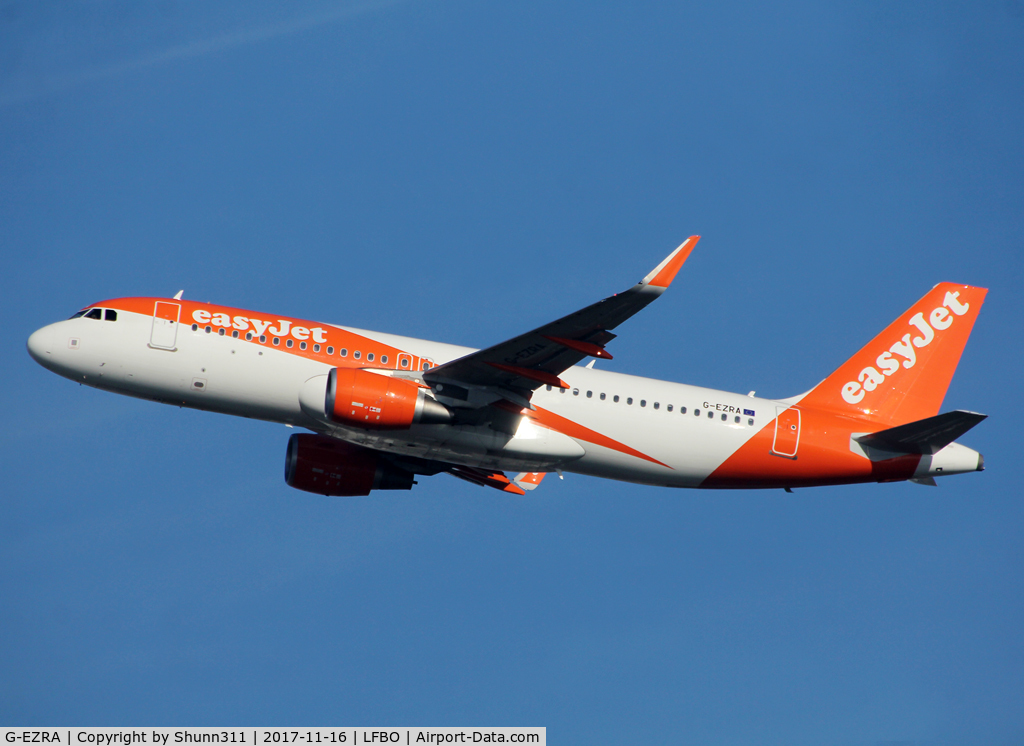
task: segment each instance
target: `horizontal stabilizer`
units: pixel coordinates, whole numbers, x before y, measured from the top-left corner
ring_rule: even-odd
[[[980,422],[985,419],[987,415],[961,410],[956,410],[881,431],[854,437],[857,441],[863,445],[883,450],[903,453],[924,454],[934,454],[963,435]]]

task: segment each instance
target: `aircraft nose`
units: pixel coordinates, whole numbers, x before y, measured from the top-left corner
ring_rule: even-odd
[[[51,324],[34,332],[29,338],[27,342],[27,348],[30,355],[39,363],[45,366],[53,348],[54,331]]]

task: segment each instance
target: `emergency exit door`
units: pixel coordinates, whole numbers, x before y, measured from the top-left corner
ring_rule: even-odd
[[[149,347],[168,350],[176,350],[176,337],[180,312],[180,305],[176,303],[157,301],[154,308],[153,322]]]
[[[775,434],[771,454],[787,458],[796,459],[800,435],[800,410],[794,408],[776,407],[777,416],[775,423]]]

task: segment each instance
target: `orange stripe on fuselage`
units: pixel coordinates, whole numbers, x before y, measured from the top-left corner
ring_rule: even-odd
[[[850,434],[871,431],[878,428],[862,420],[813,409],[799,407],[801,415],[800,439],[796,459],[771,454],[775,433],[775,419],[765,426],[726,460],[702,482],[701,487],[720,488],[795,487],[864,482],[899,481],[912,477],[920,461],[920,455],[906,455],[882,461],[873,461],[850,450]]]
[[[103,301],[90,306],[113,309],[152,317],[156,302],[181,305],[180,325],[190,329],[195,323],[201,331],[210,325],[212,335],[222,328],[229,337],[233,331],[239,331],[239,337],[235,341],[253,344],[339,367],[391,369],[396,370],[420,370],[425,361],[433,366],[433,361],[355,333],[328,324],[199,302],[158,298],[134,297]],[[340,349],[347,349],[347,357],[340,357]],[[326,351],[329,346],[334,348],[334,355],[328,355]],[[253,334],[252,340],[245,340],[246,331]],[[195,317],[195,312],[201,312],[202,322]],[[275,336],[281,341],[275,346],[272,340]],[[320,352],[314,351],[314,344],[320,344]],[[402,360],[408,360],[408,367],[401,366]],[[259,342],[260,335],[265,335],[266,342]],[[354,357],[356,350],[361,354],[359,360]],[[307,349],[301,349],[301,342],[306,342]],[[294,346],[286,347],[290,338]],[[310,330],[321,330],[314,335]]]
[[[523,410],[530,418],[541,425],[578,440],[582,440],[588,442],[663,466],[670,469],[668,465],[633,448],[543,408],[537,407],[534,411]]]

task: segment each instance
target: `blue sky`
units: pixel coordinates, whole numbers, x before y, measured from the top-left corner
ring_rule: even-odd
[[[729,4],[725,5],[442,2],[143,4],[98,0],[66,3],[0,2],[0,224],[4,431],[0,451],[0,722],[7,724],[546,725],[553,743],[665,742],[743,744],[1009,744],[1024,740],[1024,513],[1018,483],[1024,210],[1024,4]],[[23,347],[30,332],[105,297],[170,294],[479,347],[494,343],[630,286],[691,233],[705,237],[666,296],[620,328],[607,369],[781,398],[809,389],[940,280],[991,288],[944,405],[992,415],[962,441],[986,454],[987,472],[943,479],[935,490],[909,484],[740,492],[671,491],[572,476],[516,500],[441,475],[410,491],[349,500],[308,496],[283,484],[285,427],[175,409],[79,387],[36,366]]]

